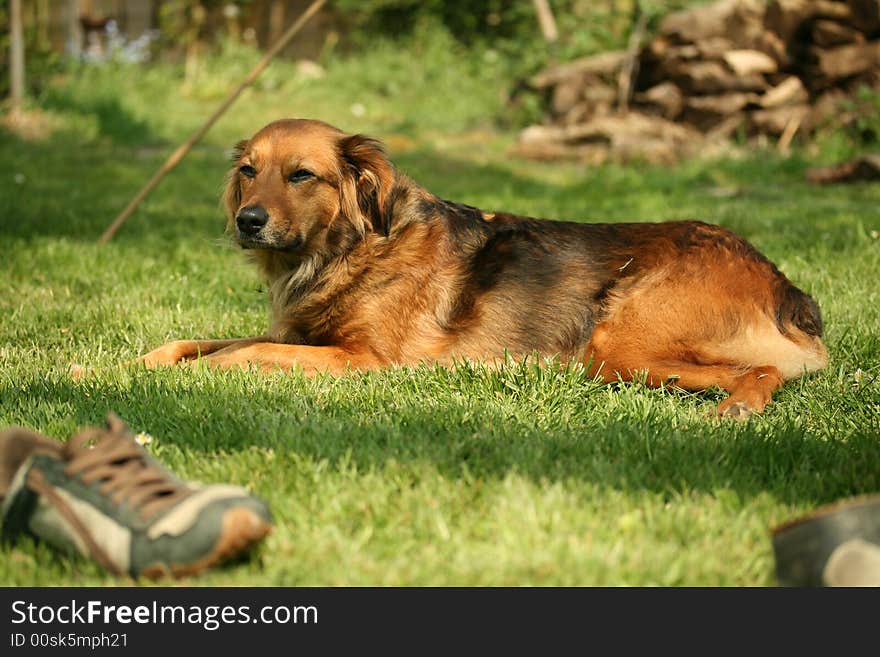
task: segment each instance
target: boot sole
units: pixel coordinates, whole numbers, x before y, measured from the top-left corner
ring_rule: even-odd
[[[155,564],[148,566],[141,571],[141,576],[153,580],[168,576],[179,578],[197,575],[205,570],[246,552],[271,532],[271,526],[266,520],[250,509],[242,508],[232,508],[224,514],[219,538],[213,550],[200,560],[185,564]]]

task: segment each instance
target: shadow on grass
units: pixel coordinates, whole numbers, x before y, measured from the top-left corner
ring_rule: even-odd
[[[842,252],[866,238],[865,226],[851,220],[852,213],[867,217],[877,202],[877,191],[868,187],[842,190],[809,188],[800,225],[783,222],[780,207],[803,188],[802,163],[790,161],[781,166],[761,158],[713,163],[686,163],[676,168],[607,166],[580,171],[574,168],[551,181],[526,167],[494,163],[480,163],[428,149],[418,149],[395,156],[395,163],[423,186],[442,197],[496,211],[569,220],[600,221],[654,221],[692,217],[721,223],[769,248],[808,250],[818,243]],[[48,142],[26,142],[0,130],[0,153],[9,164],[9,175],[0,176],[0,212],[16,220],[1,223],[6,236],[24,240],[48,236],[87,241],[95,240],[172,151],[175,145],[150,143],[147,128],[120,110],[99,100],[89,110],[99,116],[110,139],[82,144],[75,135],[60,133]],[[227,162],[228,146],[203,141],[170,173],[128,220],[114,240],[144,246],[153,242],[158,250],[165,244],[196,238],[197,242],[220,237],[225,224],[218,204]]]
[[[298,376],[254,380],[246,373],[220,373],[189,379],[193,372],[149,373],[140,371],[125,383],[74,382],[54,377],[0,388],[4,406],[16,417],[60,418],[69,434],[86,425],[102,424],[107,410],[115,410],[136,429],[151,432],[165,446],[173,446],[188,454],[233,454],[255,448],[273,450],[279,458],[292,453],[335,468],[381,469],[387,462],[427,464],[447,478],[501,478],[514,473],[537,482],[581,480],[624,491],[646,490],[664,495],[731,490],[746,499],[766,492],[783,502],[820,504],[844,497],[880,490],[880,446],[872,429],[852,430],[844,439],[832,439],[797,419],[772,413],[746,425],[709,419],[701,415],[713,398],[710,394],[699,398],[639,388],[616,392],[586,379],[575,391],[545,390],[546,399],[517,399],[517,392],[491,390],[497,383],[491,376],[474,390],[464,383],[456,390],[455,373],[445,380],[429,382],[423,394],[413,394],[413,387],[425,384],[417,375],[375,376],[367,382],[350,379],[311,383]],[[609,394],[637,396],[635,409],[605,411]],[[661,398],[673,396],[669,401],[682,407],[672,414]]]
[[[17,217],[15,222],[4,222],[2,230],[6,235],[20,239],[49,236],[89,241],[96,239],[118,213],[147,181],[173,149],[173,145],[121,148],[109,143],[78,144],[72,135],[59,135],[49,142],[29,142],[0,131],[0,154],[13,164],[13,175],[0,177],[0,210]],[[145,239],[175,241],[195,236],[213,238],[222,235],[224,221],[219,205],[222,183],[229,166],[226,147],[205,142],[195,147],[175,170],[167,176],[128,220],[114,241],[142,243]],[[446,197],[466,202],[478,199],[484,190],[506,190],[533,203],[567,193],[558,186],[514,175],[509,170],[493,165],[481,165],[449,158],[434,152],[421,152],[403,159],[401,170],[410,171],[430,189],[434,189]]]
[[[97,124],[98,136],[111,139],[115,142],[132,146],[156,142],[155,136],[146,122],[137,118],[127,111],[117,96],[96,95],[80,98],[68,91],[52,87],[41,99],[42,106],[46,109],[69,115],[89,117],[94,117]]]
[[[0,131],[0,154],[10,163],[8,175],[0,176],[0,213],[16,220],[0,222],[0,232],[3,236],[25,241],[36,238],[55,237],[76,241],[93,242],[100,235],[173,150],[173,145],[149,145],[138,149],[120,148],[109,142],[76,143],[74,136],[61,134],[47,142],[29,142]],[[223,149],[209,144],[196,147],[176,170],[171,173],[129,219],[118,235],[118,240],[127,240],[140,245],[153,241],[157,247],[193,235],[222,235],[224,220],[218,206],[220,184],[227,167]]]
[[[159,166],[167,154],[164,149],[149,149],[133,157],[130,152],[119,153],[106,144],[84,147],[87,153],[70,149],[56,150],[53,144],[14,143],[0,138],[0,153],[17,151],[16,173],[23,182],[18,184],[12,176],[0,177],[0,212],[16,220],[2,223],[0,235],[25,242],[48,237],[93,243]],[[151,250],[161,251],[170,244],[223,239],[225,221],[219,204],[222,181],[228,168],[225,149],[210,143],[196,147],[176,169],[172,171],[126,221],[111,243],[133,247],[144,252]],[[479,201],[479,190],[509,188],[532,205],[539,205],[544,198],[565,196],[572,193],[555,186],[515,176],[503,168],[450,160],[436,154],[425,154],[418,159],[418,172],[429,172],[426,188],[450,190],[445,196],[467,202]]]

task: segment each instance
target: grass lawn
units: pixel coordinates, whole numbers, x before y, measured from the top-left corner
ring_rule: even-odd
[[[152,452],[184,478],[247,485],[271,503],[277,528],[251,558],[185,582],[196,585],[774,585],[769,527],[842,497],[880,490],[880,185],[811,187],[802,174],[811,161],[802,151],[785,160],[768,151],[666,167],[624,166],[593,168],[516,161],[505,154],[515,132],[493,128],[489,117],[500,110],[499,90],[489,65],[467,70],[446,51],[424,55],[378,48],[366,61],[331,61],[324,79],[302,79],[283,62],[273,66],[104,248],[94,240],[173,148],[210,110],[252,63],[252,54],[210,62],[197,89],[186,94],[168,67],[86,69],[57,78],[39,102],[56,129],[50,138],[27,140],[0,130],[0,381],[0,426],[19,424],[62,438],[116,410],[135,429],[153,434]],[[217,199],[229,146],[281,116],[310,116],[384,139],[399,167],[440,196],[482,207],[561,219],[607,221],[698,218],[728,226],[753,242],[822,307],[831,362],[826,372],[785,386],[765,414],[741,424],[710,416],[721,396],[596,384],[578,370],[525,364],[490,373],[478,367],[401,369],[340,379],[197,370],[112,369],[75,383],[66,374],[69,363],[109,367],[174,338],[251,336],[265,329],[268,310],[264,285],[225,236]],[[0,585],[122,584],[88,561],[60,555],[28,539],[0,549]]]

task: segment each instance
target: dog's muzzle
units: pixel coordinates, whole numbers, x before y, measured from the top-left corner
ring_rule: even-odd
[[[236,217],[236,225],[240,235],[245,238],[251,238],[259,234],[269,220],[269,216],[265,209],[260,206],[249,206],[242,209]]]

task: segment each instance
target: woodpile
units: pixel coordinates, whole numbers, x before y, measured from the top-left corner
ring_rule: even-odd
[[[670,162],[706,147],[707,141],[724,140],[736,134],[774,138],[784,151],[796,135],[808,135],[839,113],[842,101],[863,85],[880,90],[880,0],[721,0],[716,3],[674,13],[662,19],[657,34],[646,44],[632,43],[627,51],[608,52],[551,67],[530,79],[530,85],[546,94],[547,124],[525,129],[516,148],[519,153],[535,158],[570,158],[595,163],[610,159]]]

